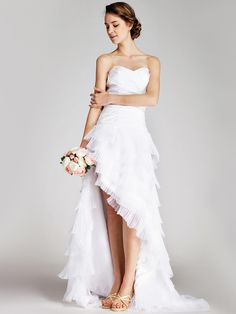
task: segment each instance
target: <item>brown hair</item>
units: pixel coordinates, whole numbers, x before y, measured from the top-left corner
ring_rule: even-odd
[[[109,13],[117,15],[122,19],[127,22],[129,22],[134,25],[130,31],[132,40],[140,36],[141,30],[141,24],[136,17],[133,8],[128,4],[124,2],[115,2],[108,5],[106,5],[106,9],[105,13]]]

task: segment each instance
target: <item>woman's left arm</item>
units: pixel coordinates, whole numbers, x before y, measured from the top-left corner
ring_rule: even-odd
[[[145,94],[131,94],[125,95],[113,94],[109,94],[109,92],[100,92],[98,89],[96,93],[92,94],[93,98],[91,102],[91,107],[97,107],[104,106],[108,105],[112,103],[120,105],[137,106],[153,106],[157,105],[159,99],[160,87],[160,61],[158,57],[151,56],[149,60],[149,71],[150,73],[149,82],[147,86]]]

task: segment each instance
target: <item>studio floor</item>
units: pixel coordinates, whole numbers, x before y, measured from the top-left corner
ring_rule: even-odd
[[[98,312],[104,313],[105,309],[91,309],[87,310],[79,307],[76,303],[66,303],[61,301],[66,287],[66,280],[57,279],[57,272],[59,268],[54,267],[46,269],[37,269],[37,275],[32,270],[16,271],[9,274],[9,270],[1,274],[2,279],[0,282],[0,313],[3,314],[42,314],[40,313],[49,314],[59,313],[68,314],[77,313],[79,312],[88,314]],[[212,310],[211,312],[205,312],[203,313],[220,314],[230,314],[230,310],[225,309],[214,301],[214,296],[210,297],[208,295],[207,299],[211,306]],[[129,312],[138,313],[134,311],[128,310]]]

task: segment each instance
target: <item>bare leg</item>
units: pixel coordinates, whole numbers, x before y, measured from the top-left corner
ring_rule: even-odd
[[[101,189],[100,190],[102,196],[103,204],[106,211],[108,235],[112,258],[113,267],[114,275],[114,282],[110,293],[114,293],[119,291],[120,285],[121,285],[125,270],[125,260],[123,244],[122,223],[122,217],[116,213],[113,207],[108,204],[106,199],[110,196]],[[101,302],[107,306],[111,304],[111,301],[105,299]]]
[[[140,240],[136,235],[136,230],[128,227],[126,221],[123,220],[123,243],[125,255],[125,273],[121,286],[119,290],[119,294],[122,296],[127,295],[132,295],[134,282],[135,278],[135,272],[137,260],[140,248]],[[124,307],[124,304],[120,301],[119,300],[115,300],[112,305],[112,307],[121,308],[119,307]]]

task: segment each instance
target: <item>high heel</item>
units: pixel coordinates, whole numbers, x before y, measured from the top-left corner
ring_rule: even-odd
[[[119,292],[118,294],[117,292],[117,296],[114,298],[117,299],[122,302],[125,306],[116,307],[116,305],[112,303],[111,307],[109,308],[113,311],[123,311],[127,310],[127,309],[129,306],[131,302],[132,298],[134,294],[134,293],[133,291],[131,295],[120,296]]]
[[[106,300],[111,300],[111,301],[110,305],[104,305],[102,302],[101,304],[103,309],[110,309],[112,304],[112,301],[116,298],[117,294],[118,293],[114,293],[110,294],[105,298],[101,301]]]

